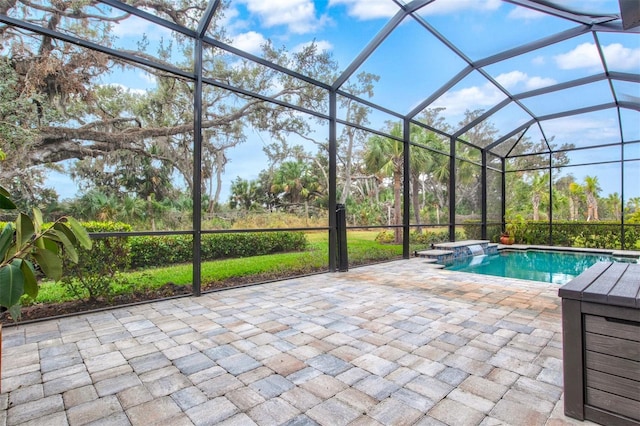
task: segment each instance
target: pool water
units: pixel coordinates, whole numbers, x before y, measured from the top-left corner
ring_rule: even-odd
[[[629,259],[621,260],[608,255],[585,253],[560,252],[536,250],[518,251],[505,250],[495,255],[487,255],[471,257],[456,262],[444,269],[448,270],[474,273],[560,284],[564,284],[574,278],[594,264],[603,261],[623,261],[637,263],[636,259]]]

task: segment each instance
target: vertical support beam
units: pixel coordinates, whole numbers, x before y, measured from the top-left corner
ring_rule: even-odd
[[[338,237],[336,213],[337,203],[337,125],[336,117],[337,115],[337,98],[336,91],[332,89],[329,94],[329,153],[329,186],[328,190],[329,198],[328,204],[329,210],[329,245],[328,249],[329,261],[329,270],[335,273],[338,253]]]
[[[506,158],[501,158],[501,172],[502,176],[501,189],[501,208],[502,228],[504,232],[506,223],[505,224],[506,208]]]
[[[403,220],[403,259],[409,259],[410,255],[410,204],[411,206],[410,196],[410,123],[409,119],[405,117],[403,123],[403,140],[404,144],[403,151]]]
[[[201,218],[202,206],[201,172],[202,158],[202,122],[203,72],[202,68],[203,46],[201,38],[195,40],[194,63],[196,77],[194,95],[194,121],[193,172],[193,210],[192,214],[193,242],[192,277],[192,291],[195,296],[201,296],[201,240],[202,222]]]
[[[553,166],[553,154],[549,152],[549,235],[548,244],[553,247]]]
[[[621,222],[620,226],[621,236],[621,249],[626,250],[625,231],[624,203],[625,197],[625,174],[624,172],[625,168],[625,164],[624,145],[621,144],[620,148],[621,152],[620,170],[621,178],[621,197],[620,204]]]
[[[481,179],[481,239],[486,240],[487,238],[487,223],[488,219],[487,208],[487,198],[488,194],[487,181],[487,151],[483,149],[481,152],[481,162],[482,162]]]
[[[346,228],[346,209],[344,204],[336,204],[336,215],[337,250],[337,268],[339,272],[344,272],[348,271],[348,252]]]
[[[452,136],[450,139],[450,153],[449,176],[449,241],[455,241],[455,228],[456,216],[455,214],[456,210],[455,206],[456,202],[456,142]]]

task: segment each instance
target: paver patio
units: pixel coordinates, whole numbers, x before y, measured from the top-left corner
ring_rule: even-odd
[[[561,308],[555,285],[428,269],[423,259],[416,258],[352,269],[345,273],[330,273],[213,293],[196,298],[187,297],[3,329],[2,392],[0,396],[0,425],[231,425],[503,425],[543,425],[586,424],[563,416],[562,387]]]

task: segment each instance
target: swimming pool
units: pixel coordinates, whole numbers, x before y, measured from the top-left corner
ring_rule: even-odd
[[[486,255],[470,257],[456,262],[444,269],[448,270],[475,273],[559,284],[564,284],[572,279],[597,262],[606,261],[621,261],[637,263],[638,259],[621,259],[608,255],[600,254],[535,250],[518,251],[510,250],[504,250],[495,255]]]

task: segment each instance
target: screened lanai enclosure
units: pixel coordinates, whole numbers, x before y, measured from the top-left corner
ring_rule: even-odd
[[[335,271],[346,258],[352,264],[404,257],[435,242],[468,239],[497,240],[507,226],[517,230],[519,243],[640,250],[640,3],[634,0],[276,0],[126,0],[0,0],[0,181],[24,211],[38,205],[48,221],[69,213],[84,222],[96,242],[91,263],[106,267],[101,276],[142,281],[149,270],[177,265],[184,268],[166,272],[166,280],[201,293],[211,281],[231,281],[241,273],[219,274],[234,268],[218,260],[254,256],[256,268],[267,254],[282,252],[304,254],[290,270],[283,256],[279,272],[246,271],[261,280],[323,270]],[[0,219],[14,220],[7,212]]]

